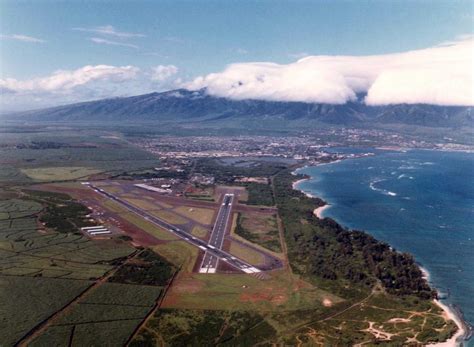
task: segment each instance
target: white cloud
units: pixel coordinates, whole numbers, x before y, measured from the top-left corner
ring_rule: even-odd
[[[374,105],[397,103],[427,103],[441,105],[474,105],[473,58],[474,41],[472,36],[431,48],[394,54],[367,56],[310,56],[287,65],[264,62],[230,64],[224,71],[199,77],[184,86],[192,90],[207,88],[208,94],[236,99],[258,99],[280,101],[296,101],[341,104],[355,99],[357,93],[367,92],[366,103]]]
[[[90,65],[74,70],[58,70],[49,76],[37,78],[29,80],[21,81],[12,78],[0,79],[0,89],[5,92],[22,94],[23,93],[31,93],[40,94],[45,92],[62,94],[71,92],[77,87],[86,85],[91,83],[104,81],[114,83],[119,83],[133,79],[137,76],[139,69],[132,66],[126,66],[118,67],[106,65],[101,65],[91,66]]]
[[[30,36],[19,34],[3,35],[3,33],[0,37],[2,39],[7,39],[25,42],[36,43],[43,43],[46,41],[41,39]]]
[[[176,66],[172,65],[160,65],[153,68],[152,69],[152,73],[151,78],[153,81],[157,81],[161,82],[166,80],[175,75],[178,73],[178,69]]]
[[[120,46],[132,48],[136,49],[140,48],[138,46],[133,44],[121,42],[113,41],[106,39],[94,37],[93,37],[89,40],[97,44],[111,45],[116,46]]]
[[[21,110],[44,107],[105,98],[137,95],[157,91],[162,91],[177,88],[183,83],[177,76],[179,69],[173,65],[161,65],[150,69],[142,70],[134,66],[89,65],[73,70],[59,70],[47,76],[24,80],[9,78],[0,79],[0,110]]]
[[[73,28],[73,30],[78,31],[89,32],[102,35],[111,36],[119,38],[128,38],[141,37],[145,37],[145,35],[144,34],[125,32],[118,31],[116,28],[111,25],[106,25],[104,26],[100,26],[91,28],[87,28],[79,27]]]

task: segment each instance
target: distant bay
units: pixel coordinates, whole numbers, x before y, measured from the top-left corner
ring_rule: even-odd
[[[300,182],[296,188],[322,198],[331,205],[323,213],[323,217],[330,217],[347,227],[366,231],[400,251],[412,253],[416,259],[430,274],[430,280],[444,297],[443,301],[461,309],[467,322],[474,325],[474,153],[415,150],[403,151],[386,151],[370,149],[359,149],[339,148],[331,150],[342,153],[364,152],[375,152],[375,156],[347,160],[330,164],[303,168],[297,172],[309,175],[311,179]]]

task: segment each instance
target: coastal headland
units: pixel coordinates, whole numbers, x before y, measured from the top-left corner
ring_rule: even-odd
[[[463,319],[461,311],[452,306],[445,303],[440,299],[435,298],[431,301],[437,306],[443,310],[443,315],[447,321],[451,321],[454,322],[457,328],[455,333],[450,338],[443,342],[434,343],[428,344],[428,346],[435,347],[450,347],[461,346],[464,341],[466,341],[472,337],[473,328]],[[291,174],[298,177],[304,176],[303,177],[293,181],[292,188],[299,191],[309,198],[317,199],[319,206],[313,210],[314,217],[315,216],[322,221],[325,217],[324,212],[328,210],[332,205],[326,201],[321,199],[313,193],[306,190],[301,189],[301,184],[306,181],[313,179],[306,174],[300,174],[299,171],[307,167],[307,166],[296,169]],[[424,267],[418,266],[423,275],[424,279],[432,285],[435,286],[435,284],[431,283],[429,273]],[[378,148],[384,150],[392,150],[402,151],[402,149],[389,147],[391,148]],[[332,164],[342,161],[338,160],[329,163],[317,164],[314,166]],[[403,152],[407,151],[403,148]]]

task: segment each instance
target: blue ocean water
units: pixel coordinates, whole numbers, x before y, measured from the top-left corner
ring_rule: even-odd
[[[420,264],[429,271],[432,284],[443,293],[449,294],[444,302],[461,307],[465,320],[474,325],[474,153],[468,153],[413,150],[403,152],[368,150],[363,151],[375,152],[376,156],[346,160],[331,164],[305,168],[298,171],[308,175],[312,179],[299,183],[298,188],[324,199],[332,206],[323,212],[325,217],[331,217],[347,227],[367,231],[380,240],[387,242],[398,250],[412,253]],[[339,153],[355,151],[350,149],[338,149]]]

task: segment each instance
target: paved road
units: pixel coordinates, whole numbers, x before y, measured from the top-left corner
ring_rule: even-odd
[[[151,223],[156,225],[169,231],[191,244],[210,254],[216,258],[216,259],[224,261],[235,268],[246,273],[257,273],[261,271],[245,261],[234,256],[227,252],[226,252],[195,237],[189,233],[175,226],[170,224],[163,220],[148,213],[148,212],[136,207],[124,200],[90,183],[83,183],[84,185],[88,185],[96,192],[118,203],[134,213],[142,217]]]
[[[208,246],[213,247],[217,249],[222,249],[223,244],[227,227],[231,216],[232,209],[232,205],[234,198],[234,194],[225,194],[221,205],[219,209],[217,217],[209,240]],[[204,273],[215,273],[220,259],[209,252],[206,252],[203,258],[199,272]]]

